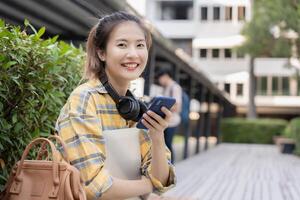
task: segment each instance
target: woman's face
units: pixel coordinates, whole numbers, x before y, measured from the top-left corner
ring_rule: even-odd
[[[109,39],[106,46],[106,50],[100,53],[100,58],[106,62],[105,70],[109,78],[119,82],[128,82],[137,79],[142,73],[145,68],[147,62],[148,56],[148,52],[146,44],[145,36],[143,30],[135,22],[127,21],[128,22],[123,22],[116,26],[110,34]]]

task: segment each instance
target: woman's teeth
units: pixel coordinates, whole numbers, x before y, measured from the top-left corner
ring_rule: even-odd
[[[137,64],[124,64],[124,66],[130,69],[133,69],[137,67],[139,65]]]

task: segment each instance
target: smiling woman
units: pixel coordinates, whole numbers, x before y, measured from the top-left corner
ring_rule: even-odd
[[[104,17],[92,28],[87,41],[87,59],[85,67],[85,77],[89,80],[75,89],[62,109],[56,125],[57,132],[67,145],[67,152],[73,165],[80,170],[82,180],[85,182],[85,190],[88,199],[141,199],[153,191],[159,193],[164,192],[175,184],[174,166],[170,162],[170,151],[166,148],[163,134],[170,120],[172,113],[167,108],[162,109],[166,117],[164,119],[152,112],[146,112],[147,108],[145,104],[134,97],[128,88],[131,81],[139,78],[145,68],[148,57],[148,51],[151,45],[151,35],[144,25],[136,16],[123,12],[118,12]],[[148,128],[147,132],[135,128],[135,123],[143,116],[147,121],[144,125]]]

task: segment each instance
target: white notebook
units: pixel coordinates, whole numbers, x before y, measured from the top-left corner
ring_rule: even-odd
[[[103,135],[105,139],[106,157],[104,168],[109,171],[111,175],[117,178],[130,180],[134,180],[141,179],[140,169],[141,167],[141,160],[140,143],[139,138],[140,130],[136,128],[127,128],[123,129],[120,129],[104,131]],[[142,198],[137,197],[135,198],[131,198],[126,200],[139,200]]]

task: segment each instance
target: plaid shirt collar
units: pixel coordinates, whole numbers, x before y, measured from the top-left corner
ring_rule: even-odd
[[[90,79],[87,83],[93,87],[94,89],[95,87],[95,90],[102,94],[104,94],[108,93],[104,86],[100,81],[99,79]]]

